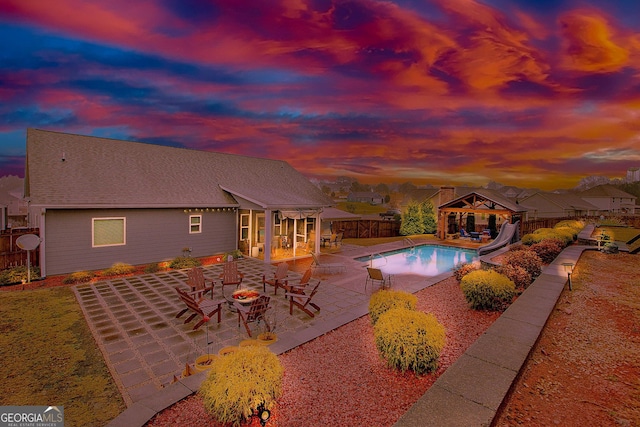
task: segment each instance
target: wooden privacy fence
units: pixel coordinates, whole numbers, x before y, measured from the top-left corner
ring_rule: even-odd
[[[359,219],[361,220],[337,221],[333,221],[333,230],[340,232],[343,232],[343,238],[368,238],[391,237],[399,236],[400,223],[399,221],[395,221],[372,219]]]
[[[27,266],[27,251],[20,249],[16,244],[16,240],[21,236],[27,234],[32,234],[39,235],[39,229],[22,229],[18,230],[12,230],[0,232],[0,270],[8,269],[19,266]],[[30,263],[32,267],[39,266],[39,249],[29,251],[30,255]]]

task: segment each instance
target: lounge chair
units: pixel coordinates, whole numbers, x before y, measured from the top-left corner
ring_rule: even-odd
[[[470,234],[463,228],[461,228],[460,231],[460,237],[463,238],[471,238],[471,234]]]
[[[286,289],[287,283],[286,279],[288,272],[289,267],[287,263],[283,262],[278,265],[275,273],[274,274],[273,278],[269,279],[268,280],[264,274],[262,279],[263,285],[263,292],[266,292],[266,283],[274,287],[274,294],[276,294],[279,287]]]
[[[316,311],[320,311],[320,307],[311,301],[317,292],[320,284],[320,280],[314,287],[308,294],[301,290],[297,290],[293,287],[291,291],[285,294],[290,300],[290,315],[292,315],[294,306],[298,307],[299,309],[303,311],[311,317],[314,317],[314,313],[307,308],[307,306],[313,307]]]
[[[312,260],[311,269],[315,270],[318,269],[322,272],[326,273],[331,274],[335,271],[342,272],[346,271],[346,266],[341,263],[320,263],[319,259],[315,252],[312,252],[313,262]]]
[[[220,277],[221,281],[222,289],[222,293],[224,297],[224,286],[231,286],[235,285],[236,289],[238,289],[242,282],[244,275],[238,271],[237,265],[237,261],[228,261],[223,264],[223,272]]]
[[[265,314],[269,308],[270,297],[265,295],[261,295],[248,306],[244,306],[238,302],[234,302],[234,306],[237,310],[238,314],[238,328],[240,325],[241,320],[250,338],[252,334],[248,323],[258,323],[262,320],[265,324],[268,332],[272,329],[265,318]]]
[[[365,291],[368,284],[371,283],[373,288],[373,284],[380,284],[382,289],[389,288],[391,287],[391,275],[384,275],[382,271],[378,268],[367,267],[368,275],[365,282]]]
[[[180,298],[185,303],[186,307],[175,316],[177,319],[187,312],[192,310],[192,314],[184,321],[184,324],[188,323],[197,316],[201,316],[202,318],[192,329],[196,330],[209,320],[212,315],[217,313],[217,320],[219,324],[221,321],[221,311],[222,301],[216,301],[203,297],[196,299],[188,292],[183,290],[176,286],[175,288]]]
[[[212,280],[205,279],[203,271],[201,267],[192,267],[187,273],[188,278],[187,283],[191,289],[191,293],[194,298],[198,299],[210,292],[212,299],[213,297],[213,289],[215,284],[216,283]],[[211,285],[207,285],[208,282]]]

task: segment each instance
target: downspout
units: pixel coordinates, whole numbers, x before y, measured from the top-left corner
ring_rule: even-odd
[[[42,278],[46,278],[46,241],[45,237],[46,212],[46,208],[42,208],[40,213],[41,217],[39,221],[39,225],[40,243],[39,247],[40,253],[40,275]]]

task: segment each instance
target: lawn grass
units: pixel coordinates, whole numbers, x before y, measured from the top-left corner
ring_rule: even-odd
[[[125,409],[125,404],[106,366],[103,358],[93,338],[71,289],[67,287],[48,288],[48,289],[0,292],[0,378],[4,378],[0,383],[0,405],[47,405],[64,406],[65,426],[103,426]]]
[[[593,236],[599,236],[603,231],[610,236],[612,241],[618,241],[627,242],[639,234],[640,234],[640,230],[635,228],[629,227],[603,226],[598,226],[594,231]]]
[[[369,215],[382,213],[387,211],[389,209],[384,205],[373,205],[369,203],[359,202],[351,202],[341,201],[337,203],[336,208],[348,212],[361,215]]]

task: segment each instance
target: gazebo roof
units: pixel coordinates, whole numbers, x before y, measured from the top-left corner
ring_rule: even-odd
[[[487,189],[478,189],[443,204],[438,207],[440,211],[459,212],[483,212],[490,213],[490,211],[508,211],[512,213],[523,213],[528,210],[495,191]]]

